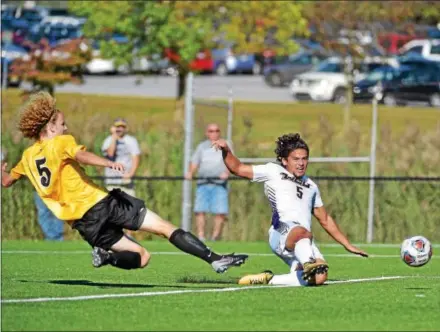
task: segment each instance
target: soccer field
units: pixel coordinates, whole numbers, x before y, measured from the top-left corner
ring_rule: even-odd
[[[49,243],[25,241],[8,241],[2,243],[2,330],[180,330],[308,330],[438,330],[440,326],[440,256],[436,256],[438,246],[434,247],[434,256],[430,263],[420,268],[407,267],[399,258],[399,248],[395,246],[361,246],[372,256],[367,259],[348,254],[341,248],[334,245],[320,245],[321,250],[330,265],[328,285],[314,288],[310,287],[239,286],[235,283],[240,276],[269,269],[276,273],[287,273],[287,266],[271,253],[267,243],[211,243],[214,250],[224,253],[233,251],[251,254],[248,262],[240,268],[232,268],[226,274],[218,275],[204,262],[179,252],[165,240],[143,243],[153,253],[150,265],[144,270],[123,271],[109,266],[94,270],[91,264],[90,247],[82,242]]]

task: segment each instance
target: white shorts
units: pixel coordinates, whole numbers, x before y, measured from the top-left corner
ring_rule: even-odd
[[[291,273],[295,271],[300,263],[295,257],[294,252],[290,251],[285,248],[287,236],[292,229],[299,226],[304,227],[297,223],[290,222],[292,223],[281,222],[281,226],[276,229],[272,226],[269,230],[269,244],[273,252],[285,262],[290,268]],[[324,259],[323,255],[321,254],[313,239],[312,244],[312,248],[315,258]]]

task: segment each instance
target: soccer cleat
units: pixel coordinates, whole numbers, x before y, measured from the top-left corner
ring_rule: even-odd
[[[219,273],[223,273],[227,271],[230,267],[236,266],[240,266],[248,259],[248,255],[241,254],[237,255],[234,254],[234,253],[226,255],[222,255],[220,259],[213,262],[211,264],[215,272]]]
[[[103,249],[95,246],[92,252],[92,265],[96,268],[109,264],[109,261],[111,256],[109,252]]]
[[[316,260],[312,260],[303,264],[303,270],[302,279],[307,281],[311,281],[312,277],[316,274],[320,274],[324,273],[328,271],[328,264],[326,263],[320,262],[316,262]]]
[[[241,278],[238,282],[238,284],[243,285],[251,285],[268,284],[273,277],[274,275],[272,271],[266,270],[268,271],[263,271],[262,273],[250,275],[247,275]]]

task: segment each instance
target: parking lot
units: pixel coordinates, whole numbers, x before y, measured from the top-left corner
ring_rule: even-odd
[[[174,98],[177,94],[177,78],[168,76],[147,76],[143,77],[141,82],[137,82],[138,76],[133,75],[123,76],[85,76],[85,83],[81,85],[67,84],[56,88],[56,92],[72,92],[88,94],[101,94],[152,97],[169,97]],[[285,102],[293,100],[289,94],[287,88],[272,88],[265,84],[262,76],[242,75],[233,75],[224,77],[207,75],[196,76],[195,95],[199,98],[215,98],[223,99],[227,97],[229,88],[232,89],[234,100],[265,101]]]

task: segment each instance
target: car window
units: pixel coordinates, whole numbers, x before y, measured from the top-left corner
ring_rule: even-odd
[[[312,58],[311,56],[307,54],[303,54],[303,55],[297,57],[291,58],[289,58],[289,62],[290,64],[301,65],[308,65],[312,64]]]
[[[438,45],[432,45],[431,50],[431,54],[440,54],[440,44]]]
[[[423,46],[415,46],[409,49],[405,52],[402,54],[407,54],[411,53],[422,54],[423,48]]]
[[[343,71],[343,67],[341,63],[338,63],[325,61],[321,63],[316,67],[315,71],[319,72],[336,73],[342,73]]]

